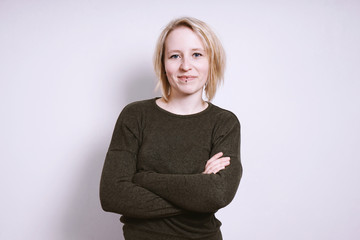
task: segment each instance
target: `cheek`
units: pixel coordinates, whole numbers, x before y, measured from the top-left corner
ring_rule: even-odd
[[[202,73],[204,76],[208,76],[209,72],[209,64],[206,64],[206,63],[202,65],[199,69]]]
[[[170,74],[176,71],[176,67],[174,63],[172,62],[165,62],[164,64],[165,70],[167,74]]]
[[[173,81],[173,77],[175,73],[175,69],[173,65],[174,64],[164,63],[164,67],[165,69],[166,75],[168,82],[172,82]]]

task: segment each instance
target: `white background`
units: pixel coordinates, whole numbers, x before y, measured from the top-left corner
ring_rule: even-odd
[[[0,99],[1,113],[0,190],[1,194],[0,215],[0,238],[6,240],[36,239],[45,240],[122,239],[121,225],[116,214],[103,212],[100,206],[98,194],[100,174],[115,122],[120,111],[128,102],[158,96],[154,89],[156,79],[152,70],[152,55],[156,39],[162,29],[172,18],[186,15],[196,17],[208,23],[217,32],[227,52],[228,62],[225,83],[214,99],[214,104],[232,110],[242,122],[242,157],[244,173],[237,196],[229,206],[219,211],[217,216],[223,223],[222,229],[225,240],[295,240],[299,239],[354,240],[360,238],[360,155],[359,151],[360,135],[360,0],[308,0],[282,1],[278,0],[214,1],[172,1],[158,0],[150,1],[82,0],[50,1],[0,0]]]

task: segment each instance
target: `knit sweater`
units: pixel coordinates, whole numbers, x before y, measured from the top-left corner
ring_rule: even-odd
[[[176,115],[161,108],[155,103],[156,99],[150,99],[129,104],[122,111],[117,121],[105,161],[100,186],[100,196],[102,207],[106,211],[122,214],[121,220],[124,224],[123,231],[126,240],[141,240],[145,239],[158,240],[171,240],[194,239],[218,240],[222,239],[220,229],[221,222],[213,214],[219,209],[229,204],[235,195],[242,173],[242,167],[240,161],[240,124],[236,116],[229,111],[220,108],[209,102],[207,108],[199,113],[188,115]],[[203,174],[206,162],[217,152],[223,152],[227,156],[231,158],[229,166],[215,174]]]

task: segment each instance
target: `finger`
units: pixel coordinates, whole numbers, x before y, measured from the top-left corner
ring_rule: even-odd
[[[221,170],[225,169],[225,166],[216,166],[218,167],[214,167],[210,169],[208,169],[206,173],[209,174],[215,174],[219,172]]]
[[[226,158],[219,159],[215,162],[206,167],[204,173],[216,173],[221,170],[223,170],[226,166],[230,165],[230,158],[228,157],[224,157]]]
[[[224,157],[214,160],[205,166],[205,168],[209,168],[216,165],[221,164],[221,163],[230,161],[230,157]]]
[[[210,163],[205,169],[213,169],[215,167],[216,169],[216,166],[223,165],[228,165],[230,162],[230,158],[228,157],[224,157],[226,158],[222,158]]]
[[[211,170],[213,171],[208,171],[202,173],[204,174],[215,174],[219,172],[221,170]]]
[[[223,156],[223,154],[224,153],[220,152],[218,153],[213,156],[207,161],[206,166],[211,163],[215,161],[219,158]]]
[[[224,153],[220,152],[216,154],[209,159],[208,162],[210,162],[210,163],[218,159],[224,155],[222,154]]]
[[[219,172],[221,170],[226,169],[224,168],[230,164],[230,162],[222,162],[208,169],[208,172],[215,173]]]

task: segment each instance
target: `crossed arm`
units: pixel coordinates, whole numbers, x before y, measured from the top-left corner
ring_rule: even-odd
[[[213,145],[212,152],[213,157],[207,161],[205,169],[203,173],[195,174],[163,174],[152,172],[139,172],[134,175],[133,182],[147,189],[184,210],[196,212],[215,212],[219,209],[224,207],[229,204],[235,195],[242,173],[242,167],[240,161],[240,126],[237,121],[231,126],[225,126],[226,130],[221,132]]]
[[[127,122],[120,117],[115,128],[112,140],[106,157],[100,184],[100,198],[102,206],[104,210],[121,214],[128,217],[141,218],[158,218],[179,215],[189,211],[194,212],[214,212],[228,204],[233,198],[237,189],[241,176],[242,170],[240,162],[239,150],[240,140],[240,124],[235,124],[229,128],[229,130],[219,137],[213,148],[212,154],[212,158],[208,160],[203,173],[195,174],[160,174],[152,172],[142,172],[138,173],[136,170],[136,155],[138,148],[137,132],[134,132],[133,128],[129,126],[131,119]]]

